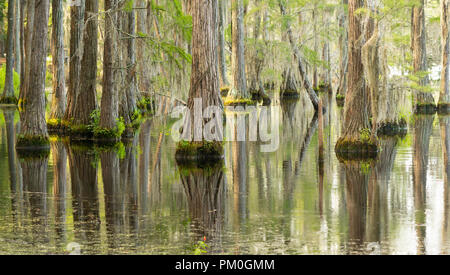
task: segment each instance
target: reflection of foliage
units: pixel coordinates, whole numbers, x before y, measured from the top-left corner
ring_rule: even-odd
[[[209,247],[208,246],[205,242],[201,241],[198,241],[197,244],[194,245],[194,255],[201,255],[207,253],[207,250],[205,250]]]

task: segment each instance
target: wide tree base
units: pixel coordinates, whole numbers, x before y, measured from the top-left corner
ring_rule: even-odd
[[[202,162],[215,161],[220,160],[224,158],[224,151],[222,142],[208,142],[210,141],[194,142],[182,141],[178,143],[176,151],[176,158],[177,162],[187,163],[188,162],[195,162],[199,161]]]
[[[439,103],[437,108],[437,112],[442,115],[446,115],[450,114],[450,103]]]
[[[405,119],[402,119],[398,122],[383,122],[379,124],[379,128],[377,132],[378,136],[404,136],[406,135],[408,131],[408,127],[407,123]]]
[[[338,158],[342,160],[366,159],[372,159],[377,157],[379,150],[378,145],[370,141],[363,140],[352,140],[344,138],[340,138],[335,147],[335,151]]]
[[[70,139],[75,140],[90,140],[93,138],[94,134],[91,127],[88,125],[81,124],[79,125],[70,125],[69,129],[69,133]]]
[[[220,90],[220,93],[222,97],[227,97],[229,92],[231,88],[228,86],[224,86],[226,87],[222,87]]]
[[[414,107],[414,113],[417,114],[432,115],[436,113],[437,112],[437,108],[435,104],[433,103],[419,103],[421,104],[416,104]]]
[[[17,105],[18,103],[18,99],[13,96],[11,97],[2,97],[0,100],[0,104],[7,105]]]
[[[16,145],[16,150],[20,158],[36,158],[45,157],[49,155],[50,149],[50,142],[48,137],[41,136],[23,135],[18,135]]]
[[[252,90],[254,91],[250,91],[251,97],[252,95],[252,100],[258,102],[262,102],[263,106],[268,106],[271,104],[271,100],[270,97],[265,94],[265,93],[258,90]]]
[[[67,126],[62,120],[58,119],[49,119],[47,122],[47,127],[48,131],[50,134],[59,135],[64,135],[67,131]]]
[[[321,84],[316,90],[315,88],[316,92],[317,93],[332,93],[332,88],[330,84]]]
[[[224,106],[235,106],[233,107],[241,106],[245,107],[246,106],[253,106],[257,104],[257,102],[251,99],[234,99],[226,98],[224,101]]]
[[[300,93],[298,91],[294,90],[283,90],[285,91],[280,91],[280,96],[281,100],[285,100],[298,99],[300,98]]]
[[[338,107],[344,107],[345,103],[345,96],[341,95],[342,94],[337,94],[336,97],[336,102]]]

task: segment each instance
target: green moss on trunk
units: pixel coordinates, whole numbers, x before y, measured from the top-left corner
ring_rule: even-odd
[[[11,105],[17,105],[18,103],[18,101],[16,97],[12,96],[13,97],[4,97],[0,99],[0,104]]]
[[[197,142],[192,142],[182,141],[178,143],[176,151],[176,157],[177,161],[181,162],[200,161],[215,160],[222,159],[224,155],[224,151],[222,142],[211,142],[207,141]]]
[[[437,110],[439,114],[443,114],[445,115],[450,114],[450,103],[439,103],[437,109],[439,110]]]
[[[243,107],[250,105],[256,105],[256,103],[258,103],[251,99],[226,99],[224,103],[225,106],[245,106]]]
[[[414,113],[417,114],[421,114],[432,115],[436,113],[437,109],[436,105],[432,103],[419,103],[415,105],[414,109]]]
[[[398,122],[383,122],[378,125],[379,127],[377,132],[378,136],[404,136],[408,133],[408,128],[407,123],[405,119],[402,119]]]
[[[347,160],[356,159],[369,159],[376,158],[378,154],[379,149],[376,143],[371,141],[367,138],[353,139],[340,138],[338,141],[335,148],[336,154],[339,159]]]
[[[336,97],[337,106],[339,107],[343,107],[345,103],[345,96],[341,95],[342,94],[337,94]]]
[[[50,142],[48,137],[41,136],[23,135],[18,135],[16,145],[16,150],[20,158],[36,158],[45,157],[49,155],[50,149]]]

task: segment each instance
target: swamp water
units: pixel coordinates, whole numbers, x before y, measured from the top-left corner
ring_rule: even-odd
[[[83,254],[193,254],[200,242],[205,242],[207,254],[450,254],[450,163],[444,151],[450,150],[450,117],[416,116],[409,121],[409,133],[403,138],[381,138],[382,150],[376,163],[360,162],[340,163],[335,156],[334,147],[342,127],[342,112],[330,98],[324,100],[329,111],[324,115],[324,159],[319,166],[317,120],[305,99],[283,103],[272,111],[276,114],[271,118],[280,120],[280,147],[275,153],[261,153],[259,142],[225,142],[225,161],[214,168],[189,168],[177,166],[175,159],[175,144],[165,121],[156,117],[146,121],[135,138],[128,144],[113,151],[95,150],[52,139],[50,157],[39,160],[17,158],[14,148],[14,140],[18,125],[18,114],[15,110],[1,109],[0,122],[0,254],[67,254],[70,243],[77,243]]]

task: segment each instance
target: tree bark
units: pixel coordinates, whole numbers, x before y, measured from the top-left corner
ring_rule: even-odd
[[[76,101],[80,90],[81,62],[83,55],[83,45],[85,5],[85,0],[79,0],[81,1],[79,6],[74,6],[70,7],[70,19],[71,23],[70,32],[70,47],[69,70],[69,83],[67,95],[68,100],[67,103],[67,107],[64,119],[69,122],[73,119],[75,115],[75,111]]]
[[[136,25],[135,21],[136,19],[135,10],[130,10],[132,11],[123,12],[122,16],[123,24],[122,23],[123,33],[127,34],[122,41],[122,46],[125,68],[127,68],[124,72],[124,86],[121,90],[120,111],[120,116],[124,118],[124,121],[127,127],[126,135],[131,136],[133,131],[132,124],[135,119],[134,115],[137,110],[136,102],[137,86],[136,69],[137,71],[136,52],[136,42],[134,37],[136,34]]]
[[[218,0],[218,19],[219,17],[218,24],[219,32],[218,36],[219,42],[219,60],[220,64],[219,65],[221,81],[221,87],[224,87],[229,85],[229,80],[228,80],[226,64],[225,45],[225,20],[224,15],[226,12],[226,0]]]
[[[26,147],[30,145],[30,139],[38,139],[41,144],[48,146],[48,137],[47,126],[45,118],[45,82],[46,64],[47,42],[49,11],[49,0],[42,0],[36,3],[33,37],[31,46],[32,48],[30,64],[30,80],[24,105],[24,109],[21,115],[20,137],[17,141],[18,145]],[[31,144],[35,146],[37,144]]]
[[[336,152],[342,157],[347,157],[354,154],[360,155],[364,153],[364,157],[370,157],[377,153],[378,149],[369,122],[369,111],[367,105],[368,99],[368,93],[365,86],[364,75],[364,67],[362,61],[362,20],[361,15],[354,13],[359,9],[364,7],[364,1],[360,0],[349,0],[349,37],[348,88],[345,100],[344,115],[344,133],[338,141],[336,145]]]
[[[287,32],[289,41],[290,42],[294,57],[298,64],[298,65],[300,76],[302,80],[303,86],[308,94],[309,97],[316,111],[318,110],[319,99],[318,98],[316,93],[313,88],[312,88],[309,80],[308,79],[304,66],[303,61],[301,57],[298,49],[295,43],[292,32],[291,28],[288,24],[287,28]],[[286,9],[283,0],[278,0],[281,12],[283,16],[286,16]]]
[[[250,95],[247,90],[247,83],[245,66],[244,47],[244,27],[243,23],[244,9],[244,5],[243,0],[232,0],[231,4],[232,6],[232,64],[233,84],[229,94],[226,100],[250,99]]]
[[[196,125],[194,116],[196,104],[196,99],[202,99],[201,105],[202,111],[211,106],[222,108],[223,104],[220,97],[219,80],[219,74],[217,65],[218,59],[217,49],[218,41],[216,32],[217,16],[217,0],[199,0],[192,2],[193,29],[192,36],[192,67],[189,97],[187,106],[190,111],[190,116],[186,116],[183,131],[183,139],[193,141],[192,137],[198,141],[190,142],[192,146],[197,146],[202,147],[206,145],[204,137],[201,131],[207,123],[211,123],[215,124],[215,134],[213,142],[215,142],[214,150],[206,157],[221,157],[223,154],[223,148],[221,143],[223,136],[220,130],[219,126],[222,121],[222,117],[214,117],[209,120],[205,119],[201,119],[201,125]],[[176,155],[182,158],[186,157],[186,151],[178,150]],[[201,150],[197,150],[198,156],[202,155]]]
[[[425,17],[424,0],[420,0],[420,4],[413,7],[412,14],[412,36],[413,64],[414,73],[419,75],[420,80],[418,84],[423,87],[427,86],[429,83],[429,78],[426,73],[428,68],[427,65],[426,34],[425,23]],[[423,108],[427,109],[430,107],[434,110],[435,104],[434,98],[431,92],[426,92],[418,90],[414,91],[415,101],[415,112],[422,112]]]
[[[64,45],[64,36],[63,21],[64,17],[63,2],[62,0],[52,0],[52,33],[51,40],[52,60],[53,82],[53,90],[51,110],[50,119],[63,120],[66,108],[66,97],[65,74],[65,69],[64,62],[65,58]]]
[[[24,83],[20,92],[19,99],[19,107],[23,108],[25,97],[26,99],[27,90],[29,85],[30,79],[31,60],[32,42],[34,26],[34,20],[35,8],[34,1],[27,1],[27,24],[24,45],[25,43],[25,74]]]
[[[337,95],[342,98],[346,96],[345,95],[347,90],[347,83],[348,61],[348,30],[347,10],[348,0],[342,0],[343,11],[339,19],[339,25],[341,32],[339,38],[340,60],[339,66],[340,74],[339,85]]]
[[[448,14],[449,4],[448,0],[441,0],[441,41],[442,61],[441,84],[440,92],[439,105],[439,112],[443,111],[447,112],[450,111],[450,99],[449,80],[450,68],[449,52],[450,48],[449,25],[449,21]]]
[[[6,64],[5,83],[2,98],[0,102],[5,103],[15,103],[13,99],[14,97],[13,75],[14,71],[14,62],[15,64],[14,55],[14,22],[15,16],[14,18],[15,2],[16,0],[8,0],[8,25],[6,47]]]
[[[104,65],[103,70],[103,92],[101,102],[101,108],[100,127],[111,130],[116,127],[116,121],[118,117],[118,90],[115,82],[114,81],[117,72],[114,68],[115,60],[115,56],[117,53],[117,35],[114,26],[117,26],[117,12],[113,11],[113,10],[117,4],[117,0],[104,0],[106,14],[105,23],[105,30],[104,53],[103,61]]]
[[[15,10],[14,17],[15,15],[14,22],[14,49],[15,59],[14,66],[16,73],[21,74],[21,56],[20,35],[20,16],[21,4],[21,0],[15,0]]]
[[[83,45],[82,56],[79,75],[80,83],[76,85],[77,90],[74,90],[75,100],[72,104],[73,108],[71,112],[73,119],[72,125],[88,125],[91,121],[91,114],[97,107],[96,93],[97,79],[97,59],[98,37],[98,0],[85,0],[84,21],[81,37],[81,45]]]

